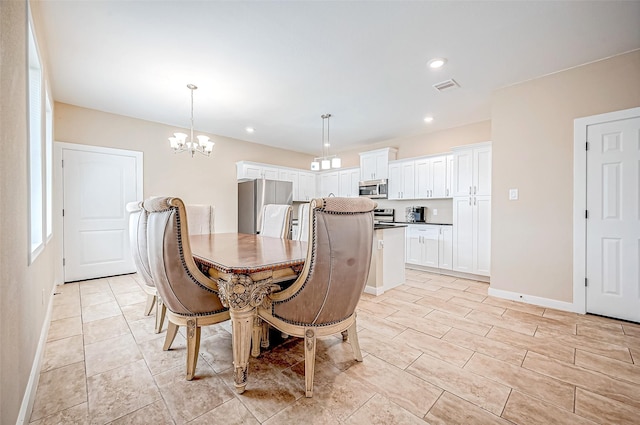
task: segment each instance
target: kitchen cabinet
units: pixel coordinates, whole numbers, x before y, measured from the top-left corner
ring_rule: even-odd
[[[445,197],[450,198],[453,196],[453,173],[454,163],[453,154],[448,154],[450,155],[446,155],[447,165],[447,176],[445,190]]]
[[[389,160],[396,160],[397,149],[393,148],[385,148],[376,150],[360,153],[360,180],[370,180],[389,179],[388,172]]]
[[[369,273],[367,283],[364,289],[364,293],[369,293],[375,295],[380,295],[386,291],[404,283],[405,279],[404,248],[405,250],[405,229],[399,226],[374,230],[372,255]]]
[[[309,201],[315,197],[316,197],[316,174],[310,172],[298,171],[298,201]]]
[[[431,157],[422,158],[415,160],[416,180],[415,199],[442,198],[450,197],[447,187],[448,165],[447,155],[440,155]]]
[[[245,180],[258,179],[262,178],[272,180],[279,180],[279,171],[280,171],[278,167],[244,161],[236,162],[237,168],[237,180]]]
[[[360,172],[359,168],[349,168],[347,169],[341,169],[339,172],[339,193],[337,193],[337,196],[344,197],[359,197],[359,184]]]
[[[442,269],[451,269],[452,255],[452,226],[443,225],[439,225],[419,224],[421,225],[409,225],[406,232],[406,263]]]
[[[293,201],[300,201],[299,196],[299,174],[297,171],[290,169],[279,169],[278,180],[284,181],[288,181],[292,182],[293,190]]]
[[[415,161],[410,160],[408,161],[397,161],[389,164],[388,199],[415,199]]]
[[[337,196],[340,190],[339,183],[339,172],[336,171],[332,172],[328,172],[320,174],[320,190],[319,197]]]
[[[454,185],[453,212],[453,270],[485,276],[490,276],[491,220],[491,145],[486,143],[460,149],[454,149],[454,172],[453,181]]]

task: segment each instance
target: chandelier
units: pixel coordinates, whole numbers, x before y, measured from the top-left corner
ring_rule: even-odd
[[[202,135],[195,136],[197,140],[194,139],[193,118],[193,92],[198,88],[193,84],[188,84],[187,87],[191,92],[191,116],[190,139],[187,134],[179,132],[174,134],[174,137],[169,137],[170,146],[174,151],[175,153],[190,152],[192,157],[194,156],[196,152],[208,156],[211,154],[215,143],[209,139],[209,137]]]
[[[332,114],[323,114],[321,117],[323,121],[322,134],[322,145],[321,154],[322,156],[314,158],[311,164],[311,170],[316,171],[321,170],[327,170],[333,168],[341,168],[341,159],[336,155],[329,155],[329,149],[330,145],[329,138],[329,121]],[[327,136],[325,141],[325,121],[326,119]]]

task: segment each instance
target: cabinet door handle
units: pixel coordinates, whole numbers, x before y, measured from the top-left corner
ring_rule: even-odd
[[[446,196],[449,196],[449,190],[447,187],[445,194],[446,192]]]
[[[469,197],[469,206],[473,205],[472,204],[471,197]]]
[[[472,193],[472,186],[469,186],[469,195],[473,194]]]
[[[474,185],[474,195],[476,195],[477,191],[477,186]]]
[[[475,207],[476,204],[476,197],[474,197],[474,198],[473,202]]]

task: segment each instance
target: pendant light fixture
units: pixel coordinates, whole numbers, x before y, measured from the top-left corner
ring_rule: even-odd
[[[187,87],[191,92],[191,117],[190,138],[187,139],[188,135],[180,132],[174,133],[174,137],[169,138],[170,145],[173,149],[175,153],[190,152],[192,157],[197,152],[206,156],[210,156],[215,143],[209,139],[209,137],[202,135],[196,136],[197,142],[194,138],[194,132],[193,125],[194,121],[193,114],[193,92],[198,88],[193,84],[188,84]]]
[[[332,115],[330,114],[323,114],[321,117],[323,121],[322,132],[322,145],[321,154],[322,156],[314,158],[311,164],[311,171],[327,170],[333,168],[341,168],[341,159],[336,155],[329,155],[330,140],[329,139],[329,121]],[[325,141],[325,121],[326,119],[327,136]]]

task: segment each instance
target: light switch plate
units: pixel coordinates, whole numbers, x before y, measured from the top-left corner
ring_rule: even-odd
[[[519,192],[518,194],[518,189],[509,189],[509,200],[518,200]]]
[[[432,209],[432,214],[433,216],[437,216],[438,214],[438,210],[436,209]]]

